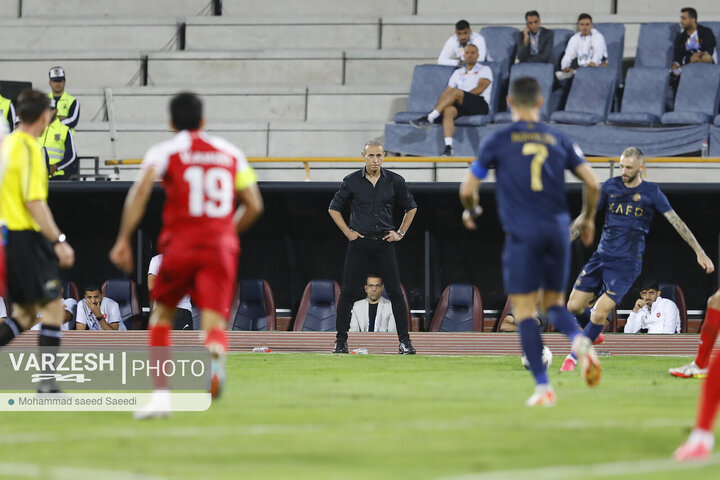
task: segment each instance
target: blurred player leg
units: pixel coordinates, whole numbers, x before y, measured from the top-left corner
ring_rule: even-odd
[[[704,321],[700,334],[700,338],[697,355],[694,361],[681,367],[669,369],[669,373],[674,376],[682,378],[703,378],[707,376],[710,359],[713,348],[720,329],[720,290],[709,299]]]
[[[149,344],[150,348],[149,360],[152,364],[161,363],[170,358],[170,348],[171,344],[170,333],[176,307],[168,307],[159,301],[150,318]],[[170,393],[167,382],[167,378],[161,374],[161,368],[154,379],[155,387],[150,401],[141,409],[133,413],[135,419],[142,419],[166,417],[170,415],[171,408]]]
[[[215,399],[219,397],[224,389],[225,381],[225,355],[227,348],[227,342],[226,329],[227,322],[224,316],[212,310],[206,309],[201,311],[201,317],[202,327],[206,334],[205,345],[210,351],[212,359],[211,371],[212,371],[210,391],[212,398]]]

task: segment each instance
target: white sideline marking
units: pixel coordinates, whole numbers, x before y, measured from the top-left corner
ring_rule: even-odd
[[[678,462],[670,458],[647,460],[614,462],[583,465],[575,465],[544,467],[532,469],[498,471],[463,475],[452,477],[443,477],[442,480],[556,480],[580,478],[584,479],[618,475],[626,475],[694,469],[720,464],[720,454],[714,454],[707,461],[699,462]]]
[[[0,477],[40,478],[50,480],[64,480],[70,478],[74,480],[96,480],[101,477],[104,480],[165,480],[168,478],[155,475],[146,474],[138,472],[107,470],[73,467],[51,466],[43,466],[35,464],[13,463],[0,462]]]

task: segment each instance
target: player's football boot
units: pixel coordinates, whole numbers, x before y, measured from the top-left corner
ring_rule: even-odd
[[[603,333],[600,333],[597,338],[593,341],[593,345],[598,345],[603,343],[605,338]]]
[[[170,416],[171,409],[170,390],[155,390],[152,394],[150,401],[143,407],[139,410],[133,412],[133,417],[137,420],[143,420],[153,418],[164,418]]]
[[[573,351],[579,362],[583,376],[590,387],[594,387],[599,383],[601,376],[601,367],[596,353],[591,341],[584,335],[577,335],[573,343]]]
[[[548,385],[537,385],[534,394],[526,401],[526,405],[531,407],[535,406],[539,406],[550,407],[556,405],[556,396],[552,386]]]
[[[399,343],[399,354],[404,355],[412,355],[416,354],[416,350],[415,349],[412,345],[409,339]]]
[[[218,350],[211,349],[211,380],[210,391],[212,399],[214,400],[220,397],[224,389],[226,377],[225,372],[225,355]]]
[[[689,364],[680,367],[674,368],[670,368],[668,371],[670,375],[681,378],[703,378],[707,377],[708,372],[707,368],[703,369],[699,368],[694,361]]]
[[[560,371],[563,372],[567,372],[574,371],[577,361],[571,356],[573,355],[568,355],[565,359],[561,367]]]
[[[702,461],[708,459],[712,450],[712,444],[707,442],[699,441],[692,441],[689,439],[676,449],[673,454],[673,458],[678,461]]]

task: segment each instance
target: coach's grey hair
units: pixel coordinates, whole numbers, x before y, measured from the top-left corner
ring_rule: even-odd
[[[378,140],[371,140],[367,142],[366,142],[363,148],[363,152],[365,152],[369,146],[378,146],[382,148],[384,153],[386,152],[383,142]]]
[[[639,148],[630,146],[632,147],[627,147],[622,153],[621,158],[625,158],[632,157],[641,162],[645,161],[644,160],[643,157],[643,153]]]

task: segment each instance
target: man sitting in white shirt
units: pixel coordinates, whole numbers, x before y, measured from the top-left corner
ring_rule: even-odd
[[[659,289],[658,282],[653,280],[645,280],[640,285],[640,297],[636,302],[632,312],[628,318],[624,331],[626,333],[637,333],[644,329],[651,334],[669,334],[680,333],[681,327],[680,317],[678,308],[672,300],[661,298]]]
[[[445,143],[444,156],[452,156],[452,151],[455,118],[462,116],[488,114],[491,99],[493,75],[489,67],[478,63],[478,47],[469,43],[465,48],[466,65],[456,70],[449,79],[448,85],[439,98],[434,109],[428,114],[410,122],[413,127],[421,129],[428,129],[432,127],[435,120],[441,115],[443,116],[443,127]]]
[[[392,304],[390,300],[382,296],[384,286],[382,280],[378,275],[371,274],[366,277],[365,290],[367,297],[354,303],[351,314],[350,332],[396,332],[396,324],[392,310]]]
[[[577,25],[579,31],[569,39],[564,55],[561,61],[561,68],[562,72],[558,72],[557,77],[561,80],[568,78],[572,75],[575,69],[582,67],[589,67],[608,66],[607,60],[608,56],[606,43],[603,35],[597,30],[593,28],[592,17],[586,13],[579,14]]]
[[[76,318],[76,330],[115,330],[126,331],[127,329],[122,319],[118,303],[111,299],[103,296],[100,289],[94,285],[85,286],[84,293],[84,299],[78,303]]]
[[[456,33],[447,40],[439,56],[437,63],[441,65],[453,66],[457,67],[465,64],[464,48],[469,44],[473,44],[478,47],[479,61],[491,60],[487,58],[486,48],[486,44],[483,36],[477,33],[471,31],[469,23],[465,20],[461,20],[456,23]]]

